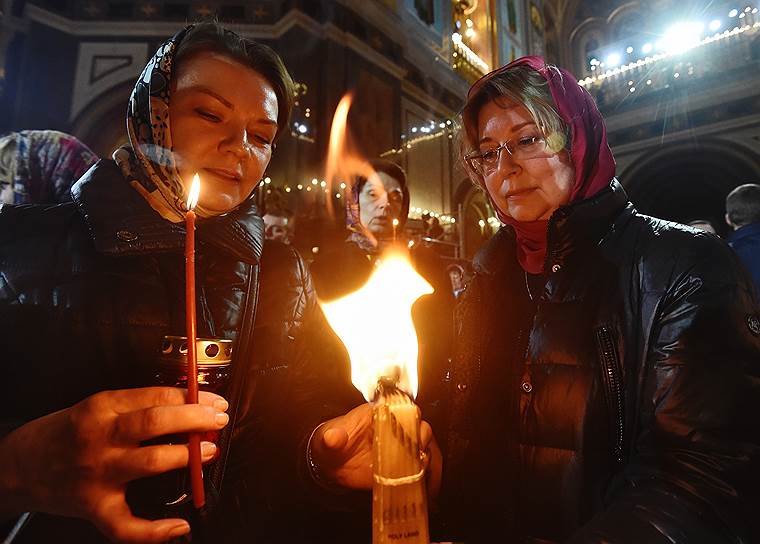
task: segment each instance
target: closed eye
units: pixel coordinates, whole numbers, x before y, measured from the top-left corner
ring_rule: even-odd
[[[218,116],[206,110],[199,108],[198,107],[195,111],[202,117],[210,121],[215,122],[220,122],[221,118]]]

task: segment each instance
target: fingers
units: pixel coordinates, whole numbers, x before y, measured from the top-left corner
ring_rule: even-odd
[[[185,404],[187,391],[183,389],[168,387],[147,387],[143,388],[109,391],[96,395],[104,397],[103,401],[111,403],[110,408],[117,413],[126,413],[155,406],[173,406]],[[214,407],[221,411],[226,411],[228,404],[224,398],[216,394],[204,391],[199,391],[199,404]]]
[[[154,521],[150,521],[133,516],[122,495],[115,494],[104,499],[98,509],[99,511],[95,521],[96,526],[111,540],[115,542],[128,544],[135,543],[160,543],[190,533],[190,527],[187,521],[182,519],[165,519]]]
[[[125,450],[116,458],[109,468],[111,478],[118,482],[127,482],[139,478],[157,475],[172,470],[184,468],[188,465],[189,454],[188,445],[166,445],[148,446]],[[213,459],[217,452],[217,446],[211,442],[203,441],[201,445],[201,459],[204,463]]]
[[[211,406],[189,404],[173,406],[156,406],[119,415],[115,420],[113,437],[116,442],[131,444],[159,436],[179,433],[212,431],[221,429],[228,423],[229,417],[226,413]]]

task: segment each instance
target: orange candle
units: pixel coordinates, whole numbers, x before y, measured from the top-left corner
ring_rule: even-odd
[[[193,180],[187,205],[188,210],[185,215],[186,229],[185,260],[186,292],[187,364],[187,404],[198,404],[198,377],[196,343],[196,296],[195,273],[195,224],[196,216],[193,210],[197,203],[200,189],[200,182],[198,174],[194,174]],[[189,465],[191,481],[194,508],[199,509],[205,505],[205,493],[203,481],[200,444],[201,436],[197,433],[190,433],[189,438]]]

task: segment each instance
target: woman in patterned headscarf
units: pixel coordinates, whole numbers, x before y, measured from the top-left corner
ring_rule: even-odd
[[[202,445],[203,461],[219,458],[206,472],[207,496],[211,508],[223,480],[231,443],[236,470],[221,498],[245,486],[245,498],[234,498],[246,523],[254,523],[254,496],[265,482],[243,469],[259,469],[272,478],[278,462],[290,461],[277,433],[285,430],[265,417],[267,402],[283,393],[283,373],[301,352],[302,331],[317,308],[304,263],[292,249],[273,246],[262,259],[263,225],[250,197],[268,165],[277,140],[287,125],[292,99],[292,82],[279,57],[270,48],[237,35],[212,22],[186,27],[159,48],[136,83],[127,110],[129,145],[116,151],[113,160],[101,160],[73,188],[73,203],[50,208],[3,206],[0,210],[0,339],[4,360],[16,368],[3,381],[5,435],[0,448],[0,499],[7,515],[30,510],[86,519],[112,540],[157,542],[188,533],[189,526],[181,507],[169,513],[150,508],[149,502],[166,503],[160,496],[142,496],[126,505],[126,482],[186,466],[189,453],[185,445],[149,445],[148,438],[193,431],[222,431],[219,437]],[[201,394],[201,405],[185,406],[183,391],[171,388],[139,388],[153,382],[165,336],[185,336],[184,215],[189,183],[198,172],[202,185],[197,211],[197,279],[198,337],[233,340],[231,372],[224,399],[215,394]],[[67,532],[42,535],[33,533],[29,540],[87,541],[69,521]],[[269,462],[260,458],[275,452],[278,458]]]

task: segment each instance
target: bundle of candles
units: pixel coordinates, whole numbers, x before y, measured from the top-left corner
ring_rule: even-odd
[[[373,403],[373,543],[398,542],[416,544],[429,542],[425,480],[425,471],[420,446],[420,419],[419,410],[410,397],[396,387],[395,381],[384,377],[379,381],[378,394]]]
[[[407,256],[400,252],[385,253],[369,280],[362,288],[340,299],[321,305],[328,321],[347,349],[351,360],[352,381],[373,407],[373,544],[397,543],[414,544],[429,542],[424,465],[420,448],[420,413],[413,401],[417,391],[417,338],[411,315],[412,304],[421,296],[433,292],[432,287],[412,268]],[[356,319],[363,312],[366,319]],[[372,312],[361,311],[372,307]]]

